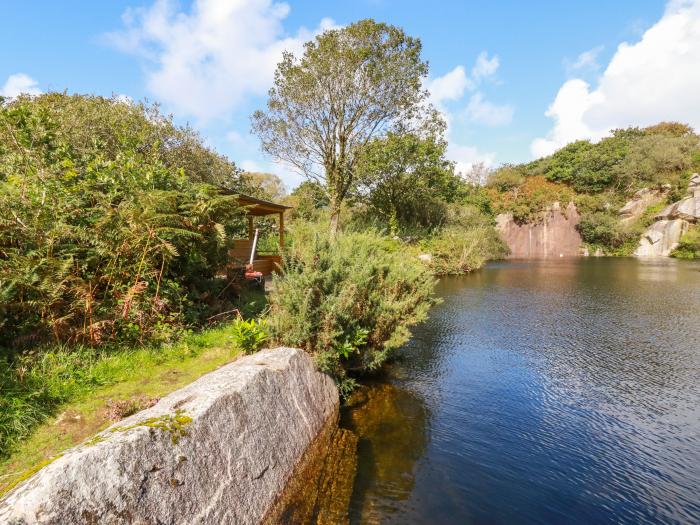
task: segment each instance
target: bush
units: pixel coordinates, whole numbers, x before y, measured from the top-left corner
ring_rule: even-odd
[[[465,230],[455,226],[451,226],[444,229],[439,233],[427,239],[421,243],[423,250],[431,255],[429,266],[435,275],[456,275],[470,272],[481,267],[488,260],[503,258],[509,251],[495,231],[493,227],[485,226]]]
[[[676,258],[687,259],[700,259],[700,226],[696,225],[691,225],[688,231],[683,235],[677,248],[672,252],[671,256]]]
[[[8,102],[0,99],[0,346],[26,347],[48,340],[99,345],[111,341],[141,342],[160,334],[171,334],[216,312],[232,308],[219,293],[227,284],[216,275],[226,260],[233,227],[243,222],[234,197],[221,195],[213,183],[236,187],[237,167],[207,149],[190,129],[176,127],[154,107],[124,103],[116,99],[50,94],[34,98],[22,97]]]
[[[490,174],[487,179],[486,186],[490,188],[494,188],[501,192],[506,192],[514,189],[521,185],[525,180],[523,172],[517,167],[510,165],[505,165]]]
[[[620,223],[619,217],[616,212],[609,212],[599,211],[583,215],[579,224],[578,229],[584,242],[593,245],[598,245],[613,249],[618,249],[627,244],[636,245],[642,232],[637,228],[627,228]]]
[[[267,341],[268,337],[266,329],[267,323],[265,319],[261,319],[257,321],[254,319],[245,320],[240,318],[233,321],[232,334],[234,344],[247,354],[253,353],[257,350]]]
[[[370,233],[341,233],[333,242],[317,228],[306,225],[297,225],[292,244],[285,255],[282,274],[274,276],[274,288],[269,297],[270,308],[269,323],[272,337],[282,344],[301,347],[315,356],[321,369],[335,376],[344,391],[353,383],[347,372],[360,373],[377,369],[410,337],[409,328],[425,319],[430,306],[436,301],[433,297],[434,279],[420,262],[395,250],[396,243]]]
[[[497,213],[510,212],[517,223],[531,222],[537,219],[538,214],[548,208],[553,202],[557,201],[564,205],[573,200],[574,194],[567,186],[549,182],[542,176],[532,176],[526,178],[522,185],[510,191],[493,195],[494,203],[494,208]]]
[[[421,250],[431,255],[429,266],[435,275],[453,275],[466,273],[479,268],[488,260],[500,259],[506,256],[508,252],[508,248],[496,231],[492,223],[493,219],[474,206],[452,206],[449,210],[449,221],[447,226],[420,241]]]

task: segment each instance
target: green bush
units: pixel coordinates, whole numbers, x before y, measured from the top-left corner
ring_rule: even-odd
[[[419,243],[422,252],[430,254],[431,258],[428,264],[433,273],[437,275],[453,275],[466,273],[478,269],[488,260],[500,259],[506,256],[508,252],[508,248],[496,231],[492,223],[493,219],[474,206],[450,206],[448,225],[423,239]]]
[[[672,257],[684,259],[700,259],[700,226],[696,225],[692,225],[686,233],[681,238],[679,245],[671,254]]]
[[[516,223],[520,224],[528,222],[537,221],[540,217],[540,213],[545,210],[556,201],[565,207],[574,197],[574,193],[568,186],[549,182],[542,176],[531,176],[524,179],[523,183],[518,187],[506,192],[493,194],[493,208],[498,213],[511,212]]]
[[[641,233],[640,229],[632,227],[626,227],[620,223],[619,217],[616,212],[597,211],[589,214],[583,215],[579,224],[578,229],[584,242],[593,245],[603,246],[612,249],[618,249],[627,244],[633,245],[637,244]]]
[[[267,322],[264,318],[257,321],[254,319],[245,320],[241,318],[234,321],[232,327],[232,333],[234,344],[247,354],[253,353],[257,350],[267,341],[268,335],[266,330]]]
[[[501,192],[506,192],[514,189],[521,185],[525,180],[523,172],[519,167],[511,165],[505,165],[500,168],[492,172],[488,177],[486,184],[487,187],[494,188]]]
[[[237,188],[238,171],[234,165],[207,149],[190,129],[176,127],[154,107],[103,98],[50,94],[37,97],[22,97],[9,101],[0,99],[0,346],[25,348],[49,340],[97,345],[113,341],[142,342],[199,322],[213,313],[231,308],[227,296],[221,294],[227,283],[216,276],[226,260],[233,228],[243,222],[234,197],[222,196],[214,184]]]
[[[332,241],[317,228],[307,225],[297,225],[292,244],[285,255],[282,274],[274,276],[274,288],[269,297],[270,308],[269,325],[272,337],[280,343],[303,348],[315,356],[321,369],[333,375],[344,390],[352,384],[347,372],[363,372],[375,370],[391,356],[410,336],[409,328],[425,319],[430,306],[436,301],[433,297],[434,279],[416,257],[408,257],[395,250],[396,243],[371,233],[344,233]]]

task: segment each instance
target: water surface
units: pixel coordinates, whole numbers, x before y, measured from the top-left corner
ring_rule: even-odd
[[[573,259],[552,261],[496,263],[466,277],[442,279],[438,291],[445,302],[431,311],[431,319],[417,330],[404,352],[405,358],[391,368],[390,378],[367,386],[344,413],[341,424],[359,434],[359,462],[350,509],[351,523],[497,524],[700,523],[700,264],[670,260],[646,261],[630,259]]]

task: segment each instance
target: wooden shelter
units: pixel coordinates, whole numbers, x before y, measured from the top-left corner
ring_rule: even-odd
[[[233,248],[228,252],[232,260],[229,269],[245,269],[250,262],[255,236],[255,217],[278,215],[279,243],[280,248],[284,247],[284,212],[292,207],[242,194],[237,194],[239,205],[245,209],[248,221],[248,239],[235,239]],[[280,254],[261,252],[256,248],[252,256],[252,270],[267,275],[273,272],[281,260]]]

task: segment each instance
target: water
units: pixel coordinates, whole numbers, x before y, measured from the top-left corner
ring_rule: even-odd
[[[630,259],[573,259],[552,261],[497,263],[466,277],[442,279],[438,289],[445,302],[433,310],[429,321],[414,331],[415,336],[405,350],[405,358],[391,368],[389,377],[363,388],[343,414],[341,424],[359,434],[359,462],[350,507],[351,523],[499,524],[700,523],[700,264],[670,260],[648,262]]]

